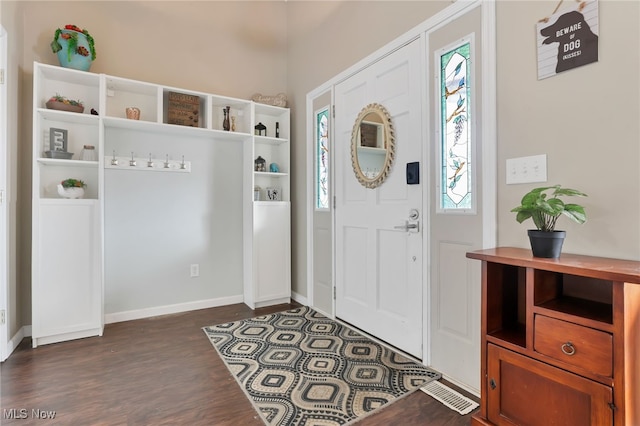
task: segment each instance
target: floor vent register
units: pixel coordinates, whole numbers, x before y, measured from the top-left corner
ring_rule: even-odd
[[[479,406],[479,404],[455,391],[438,381],[433,381],[419,389],[422,391],[431,396],[449,408],[463,415],[470,413]]]

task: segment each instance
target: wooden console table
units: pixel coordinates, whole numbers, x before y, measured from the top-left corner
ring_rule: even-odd
[[[471,420],[471,425],[598,425],[640,426],[640,262],[567,254],[557,259],[534,258],[528,249],[506,247],[469,252],[466,257],[482,261],[482,298],[481,409]]]

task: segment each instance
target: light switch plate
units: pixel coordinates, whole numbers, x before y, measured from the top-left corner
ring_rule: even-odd
[[[517,184],[539,182],[547,182],[547,158],[546,154],[532,156],[506,159],[506,184]]]

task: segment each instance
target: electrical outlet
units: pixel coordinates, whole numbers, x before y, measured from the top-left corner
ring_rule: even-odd
[[[199,275],[199,264],[191,264],[190,267],[190,277],[198,277]]]

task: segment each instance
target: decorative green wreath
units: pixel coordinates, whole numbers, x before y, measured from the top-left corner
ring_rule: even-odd
[[[68,60],[71,61],[72,54],[75,53],[85,56],[91,55],[92,60],[96,60],[96,53],[94,44],[94,40],[87,30],[83,30],[75,25],[65,25],[64,30],[68,30],[72,32],[62,33],[63,29],[58,28],[55,33],[51,46],[53,53],[56,53],[62,49],[62,45],[58,42],[58,38],[61,37],[67,40],[67,48]],[[78,46],[78,33],[81,33],[85,35],[89,45],[90,52],[86,50],[83,46]]]

